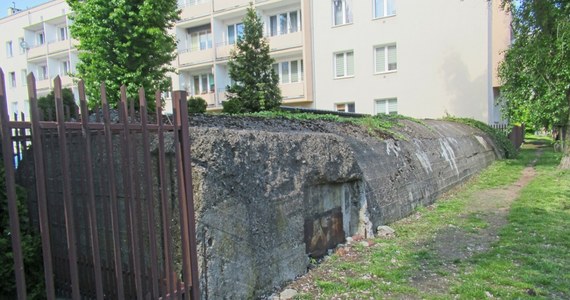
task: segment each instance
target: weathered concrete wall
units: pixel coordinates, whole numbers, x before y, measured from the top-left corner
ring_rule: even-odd
[[[479,130],[463,125],[440,121],[425,121],[425,125],[401,120],[404,126],[392,128],[400,139],[379,138],[367,130],[352,124],[321,121],[296,121],[280,119],[236,118],[210,116],[201,121],[195,117],[191,130],[193,175],[200,277],[203,299],[250,299],[270,294],[272,290],[306,272],[309,258],[322,256],[329,249],[353,235],[371,236],[375,227],[409,216],[417,206],[431,204],[437,197],[487,166],[500,155],[489,137]],[[52,156],[49,160],[50,183],[47,190],[51,212],[62,211],[57,144],[46,140],[42,145]],[[103,216],[108,195],[103,189],[107,184],[105,158],[99,154],[104,144],[101,136],[95,136],[92,145],[99,168],[96,186],[99,224],[109,224]],[[170,231],[173,237],[179,237],[179,229],[175,172],[171,171],[167,178],[172,220]],[[80,256],[90,257],[85,216],[78,221]],[[75,199],[83,197],[83,166],[72,170]],[[116,179],[118,202],[124,203],[123,177],[128,175],[121,168]],[[167,136],[168,168],[175,171],[171,133]],[[64,237],[63,218],[60,213],[51,231]],[[71,136],[70,153],[81,154],[83,145]],[[109,242],[101,251],[104,261],[111,261],[110,246]],[[64,239],[52,245],[64,253],[66,245]],[[86,208],[82,201],[76,200],[76,209],[86,214]],[[175,241],[175,259],[180,260],[179,241]],[[74,156],[73,166],[82,166],[81,156]],[[33,197],[34,178],[26,180]],[[157,173],[156,153],[153,152],[153,172]],[[118,136],[113,143],[116,151],[120,151]],[[127,240],[126,229],[121,229],[121,240]],[[29,166],[21,173],[31,175],[33,167]],[[143,170],[140,165],[132,174],[142,175]],[[137,159],[142,162],[142,151],[137,151]],[[103,237],[109,228],[100,228]],[[123,260],[128,262],[128,253],[126,249]],[[116,157],[115,166],[123,163]],[[158,193],[156,180],[153,193]],[[146,205],[141,195],[141,206]]]
[[[358,133],[349,134],[341,129],[338,134],[306,131],[259,131],[196,127],[192,129],[195,194],[201,277],[203,299],[239,299],[254,298],[271,292],[272,288],[303,274],[306,270],[309,255],[320,256],[329,248],[344,241],[344,237],[356,234],[371,235],[376,226],[397,220],[409,214],[418,206],[432,203],[438,196],[487,166],[499,155],[490,139],[478,130],[467,126],[439,121],[426,121],[427,126],[409,122],[401,133],[405,138],[400,140],[382,140]]]

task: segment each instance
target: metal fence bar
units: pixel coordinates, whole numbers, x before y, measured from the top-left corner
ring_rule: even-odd
[[[180,129],[182,162],[182,168],[178,171],[184,173],[184,189],[187,205],[181,208],[187,211],[188,220],[187,220],[190,256],[191,291],[190,295],[192,299],[200,299],[198,268],[198,264],[196,244],[195,218],[194,211],[192,172],[191,167],[191,152],[188,113],[188,109],[185,92],[183,92],[179,98],[178,110],[178,114],[177,118],[180,123]]]
[[[92,249],[96,296],[98,300],[104,299],[103,284],[101,270],[100,247],[99,243],[97,217],[95,198],[95,194],[93,173],[91,139],[91,133],[88,124],[89,115],[87,105],[84,82],[79,80],[78,87],[81,110],[81,120],[83,127],[82,134],[84,145],[85,165],[88,200],[88,215],[90,231],[90,238]]]
[[[112,227],[114,260],[115,274],[115,278],[117,286],[117,298],[122,299],[124,298],[124,292],[122,264],[120,249],[120,238],[118,213],[119,207],[117,199],[117,193],[115,184],[116,180],[115,175],[114,159],[111,130],[110,129],[110,121],[109,104],[107,100],[106,89],[104,82],[101,85],[101,95],[103,111],[103,116],[105,127],[105,141],[106,147],[109,189],[110,195],[111,227]]]
[[[68,156],[64,109],[62,97],[61,80],[58,75],[54,80],[54,86],[56,106],[56,114],[58,126],[58,130],[60,157],[60,161],[62,172],[64,209],[65,215],[65,220],[68,248],[69,262],[72,290],[72,299],[80,299],[79,276],[77,262],[78,262],[77,257],[75,226],[76,226],[71,192],[71,181],[69,171],[69,158]]]
[[[9,126],[9,117],[7,105],[7,101],[4,72],[0,68],[0,112],[2,140],[2,151],[4,162],[4,166],[6,190],[6,194],[8,202],[9,220],[10,231],[14,263],[14,269],[16,280],[18,299],[26,299],[26,290],[25,273],[22,254],[19,217],[18,213],[13,160],[13,147],[11,134],[11,130]]]
[[[139,90],[139,107],[140,111],[142,134],[142,148],[147,149],[143,154],[144,178],[145,176],[144,190],[147,206],[147,217],[150,248],[150,256],[151,278],[152,293],[150,297],[155,298],[159,297],[158,283],[157,248],[155,228],[154,201],[152,186],[153,185],[151,175],[151,162],[150,151],[149,134],[147,126],[147,103],[144,90],[141,86]]]
[[[177,284],[174,274],[172,258],[172,249],[170,229],[171,225],[170,220],[170,207],[167,195],[166,170],[166,165],[163,123],[161,119],[162,115],[162,107],[161,94],[158,90],[155,95],[156,110],[156,114],[158,129],[158,157],[159,183],[160,197],[162,205],[163,233],[164,255],[164,264],[166,284],[166,291],[164,299],[169,299],[174,296],[174,288]]]
[[[122,151],[122,161],[124,181],[124,193],[127,216],[128,235],[130,239],[133,267],[133,274],[135,285],[136,294],[138,299],[142,299],[143,295],[143,288],[141,278],[141,272],[140,255],[139,250],[141,250],[139,234],[138,228],[140,228],[137,215],[135,213],[133,203],[135,193],[133,184],[131,181],[131,165],[129,155],[131,152],[128,122],[127,107],[127,101],[126,88],[124,85],[120,87],[121,101],[118,105],[119,109],[119,116],[120,122],[123,126],[123,130],[121,135],[122,139],[121,147]]]
[[[44,159],[44,155],[41,146],[32,147],[34,157],[34,161],[36,188],[36,192],[39,214],[38,213],[40,231],[42,244],[42,250],[44,269],[44,273],[46,288],[46,295],[47,299],[51,300],[55,299],[55,295],[52,260],[50,233],[47,204],[46,191]],[[32,72],[27,76],[28,90],[28,96],[30,100],[31,119],[32,129],[32,145],[41,145],[41,130],[39,124],[40,118],[38,106],[35,79]]]
[[[187,204],[185,197],[184,184],[184,175],[181,171],[183,167],[182,156],[180,130],[180,123],[178,119],[180,106],[179,108],[180,99],[185,98],[185,93],[180,91],[175,91],[172,96],[174,104],[173,107],[174,119],[174,142],[175,154],[177,166],[177,178],[178,196],[179,214],[181,230],[182,262],[183,260],[182,271],[183,276],[182,281],[183,286],[177,284],[177,294],[181,295],[184,291],[188,292],[189,278],[191,277],[190,270],[189,244],[188,237],[189,234],[188,229],[188,225],[187,210],[185,208]]]

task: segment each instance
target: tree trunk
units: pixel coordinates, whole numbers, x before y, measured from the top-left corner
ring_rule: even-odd
[[[559,165],[560,169],[566,170],[570,169],[570,88],[567,91],[567,97],[569,109],[569,116],[567,117],[566,124],[563,125],[560,139],[562,143],[562,150],[564,155]]]

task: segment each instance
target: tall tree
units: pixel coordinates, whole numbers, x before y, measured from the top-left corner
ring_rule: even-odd
[[[269,56],[270,49],[268,42],[263,36],[263,23],[257,14],[251,2],[243,21],[244,29],[243,35],[238,38],[236,48],[232,51],[230,59],[228,63],[230,77],[233,81],[232,85],[227,87],[227,91],[228,101],[223,103],[223,112],[234,113],[254,112],[266,110],[271,110],[279,107],[282,99],[279,87],[279,79],[273,67],[274,59]]]
[[[110,104],[117,103],[120,95],[119,88],[124,83],[127,87],[127,93],[129,97],[136,97],[138,88],[142,86],[148,92],[153,92],[157,90],[167,90],[171,85],[166,73],[175,70],[169,65],[175,57],[176,42],[174,36],[168,34],[167,30],[173,27],[175,22],[179,17],[176,0],[66,0],[73,11],[71,18],[73,22],[70,27],[72,36],[79,40],[79,62],[77,66],[77,76],[83,79],[86,85],[86,91],[93,101],[100,98],[99,83],[106,82]]]
[[[561,167],[570,168],[570,162],[570,4],[570,0],[503,0],[503,4],[512,14],[512,25],[514,41],[509,50],[505,54],[505,59],[499,68],[499,75],[503,84],[501,91],[503,102],[503,113],[513,122],[523,122],[536,126],[543,126],[548,128],[557,127],[562,128],[562,138],[565,157],[561,163]]]

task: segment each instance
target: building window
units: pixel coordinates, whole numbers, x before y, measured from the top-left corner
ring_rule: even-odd
[[[334,61],[335,71],[335,78],[349,77],[354,75],[354,55],[353,51],[348,51],[346,52],[336,53],[334,57],[335,57]]]
[[[379,18],[383,17],[392,16],[396,14],[396,8],[395,4],[396,0],[373,0],[374,2],[374,18]]]
[[[352,23],[352,0],[332,0],[333,21],[333,25],[337,26],[338,25],[348,24]]]
[[[63,41],[68,39],[68,30],[66,26],[63,26],[58,28],[58,39],[59,41]]]
[[[379,73],[393,71],[397,71],[397,49],[396,45],[388,45],[386,46],[380,46],[375,48],[375,73]]]
[[[212,73],[208,73],[206,74],[202,74],[193,76],[193,91],[194,95],[212,93],[216,90],[215,89],[214,77]]]
[[[27,85],[27,71],[26,69],[22,69],[21,72],[21,79],[22,85]]]
[[[335,104],[335,110],[341,112],[355,112],[355,103],[353,102],[349,103],[341,103]]]
[[[17,87],[16,86],[16,73],[14,72],[9,72],[9,86],[13,88]]]
[[[44,45],[45,41],[45,35],[43,31],[36,33],[36,41],[38,46]]]
[[[302,29],[301,28],[300,11],[293,11],[274,15],[269,17],[269,32],[270,36],[282,35],[297,32]]]
[[[39,72],[38,77],[39,80],[47,80],[48,78],[47,66],[45,65],[41,66],[38,69]]]
[[[273,67],[276,73],[279,77],[281,84],[301,82],[304,78],[303,73],[303,60],[294,60],[292,61],[286,61],[273,64]]]
[[[243,23],[238,23],[236,24],[228,25],[227,29],[228,31],[228,43],[229,45],[234,44],[242,37],[243,37],[244,31],[244,27]]]
[[[392,114],[390,115],[398,114],[397,105],[397,99],[395,98],[390,98],[388,99],[380,99],[375,101],[375,108],[376,114]]]
[[[22,37],[18,39],[18,42],[19,54],[24,54],[26,49],[25,49],[24,45],[25,47],[25,41],[23,37]]]
[[[6,44],[6,53],[8,58],[13,56],[13,45],[12,41],[7,41]]]
[[[60,75],[63,76],[67,76],[70,72],[70,63],[67,59],[66,61],[63,61],[61,65],[61,70]]]
[[[188,33],[190,42],[190,51],[204,50],[212,48],[212,39],[211,28],[209,24],[207,25],[194,28],[188,29]]]

